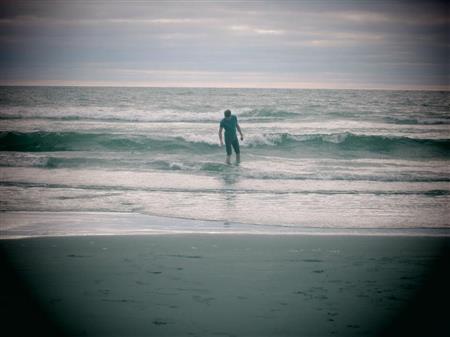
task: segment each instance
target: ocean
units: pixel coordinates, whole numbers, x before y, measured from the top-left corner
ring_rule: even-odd
[[[66,214],[66,221],[59,218],[61,228],[68,219],[83,219],[90,214],[91,220],[84,233],[95,233],[96,222],[91,217],[106,217],[118,227],[127,225],[121,219],[129,215],[139,219],[141,228],[151,229],[155,223],[169,231],[196,230],[197,223],[213,232],[238,230],[251,233],[290,233],[334,231],[370,231],[378,233],[450,233],[450,96],[448,92],[417,91],[172,88],[68,87],[0,87],[0,208],[3,225],[23,217],[41,219],[33,223],[49,222],[59,215]],[[226,108],[237,116],[245,137],[241,145],[242,163],[225,164],[225,149],[219,146],[218,133],[219,123]],[[169,226],[164,222],[145,219],[181,218],[177,225]]]

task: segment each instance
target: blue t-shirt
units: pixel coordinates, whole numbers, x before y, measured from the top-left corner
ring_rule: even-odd
[[[237,117],[235,115],[231,115],[231,116],[227,118],[223,118],[220,123],[220,127],[222,127],[225,131],[225,142],[231,142],[237,139],[236,128],[236,127],[238,123]]]

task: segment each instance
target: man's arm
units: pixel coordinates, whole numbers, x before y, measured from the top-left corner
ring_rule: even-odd
[[[223,129],[222,125],[219,129],[219,133],[218,133],[219,135],[220,145],[223,146],[223,140],[222,135]]]
[[[244,137],[240,127],[239,124],[236,124],[236,127],[240,135],[240,138],[242,142],[244,138]]]

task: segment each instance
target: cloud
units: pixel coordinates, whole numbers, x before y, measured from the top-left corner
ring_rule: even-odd
[[[118,25],[151,25],[155,26],[160,25],[189,25],[210,24],[215,22],[217,20],[210,18],[132,18],[119,18],[85,19],[78,18],[76,19],[62,19],[33,16],[19,16],[12,18],[6,18],[0,19],[0,25],[57,25],[81,26],[86,25],[93,25],[98,26],[111,24]]]
[[[414,13],[414,15],[406,15],[402,13],[378,12],[364,11],[344,11],[340,12],[327,14],[331,19],[338,20],[342,22],[345,22],[361,24],[380,24],[415,25],[436,25],[449,24],[449,16],[443,13],[430,13],[428,12]]]
[[[253,27],[246,25],[233,25],[228,27],[229,30],[235,32],[255,34],[262,35],[278,35],[285,34],[285,31],[281,30],[271,29],[265,29]]]
[[[376,45],[381,46],[389,38],[382,34],[375,33],[355,32],[332,32],[334,31],[326,32],[306,33],[300,32],[291,32],[292,38],[283,42],[281,42],[294,47],[305,47],[328,48],[340,48],[354,46],[363,46],[367,47]]]

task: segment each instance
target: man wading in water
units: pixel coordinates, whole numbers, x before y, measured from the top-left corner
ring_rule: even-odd
[[[231,114],[231,110],[227,110],[223,113],[225,117],[221,120],[220,125],[219,133],[220,145],[223,146],[223,142],[222,133],[223,129],[225,129],[225,143],[227,156],[226,161],[227,164],[231,164],[232,146],[236,155],[236,163],[240,163],[240,151],[239,142],[237,137],[236,130],[239,132],[241,141],[243,141],[243,135],[236,116]]]

